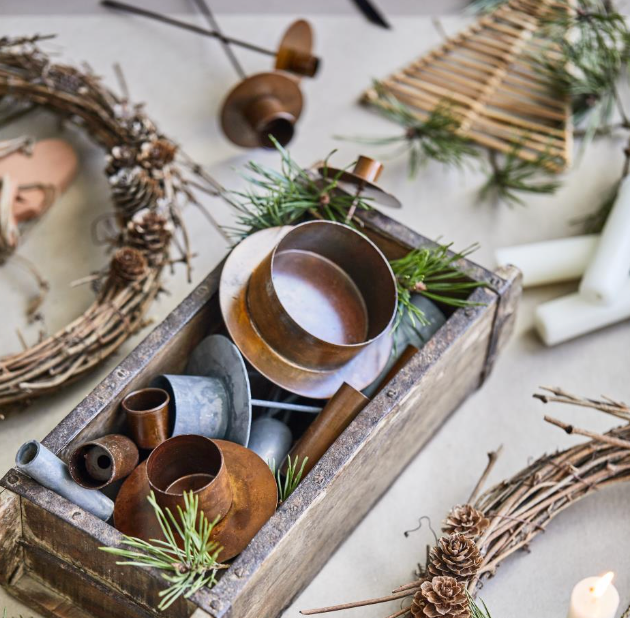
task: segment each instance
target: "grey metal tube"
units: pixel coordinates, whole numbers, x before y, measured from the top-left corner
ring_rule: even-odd
[[[43,486],[53,491],[104,521],[110,518],[114,509],[114,502],[99,491],[85,489],[80,486],[71,478],[67,465],[58,457],[36,440],[32,440],[23,444],[17,452],[15,462],[17,468],[38,482]]]
[[[251,399],[251,406],[256,406],[290,411],[312,413],[318,413],[322,411],[321,407],[275,401],[268,401],[255,399]]]

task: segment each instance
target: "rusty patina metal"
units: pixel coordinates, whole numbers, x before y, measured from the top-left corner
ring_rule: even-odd
[[[127,477],[137,466],[139,459],[139,453],[136,444],[128,437],[117,434],[111,434],[82,444],[73,451],[70,457],[68,466],[71,475],[75,482],[88,489],[100,489],[120,479]]]
[[[275,66],[276,70],[288,71],[294,74],[309,77],[314,77],[318,71],[321,64],[320,59],[312,54],[313,46],[313,31],[309,22],[303,19],[298,19],[290,25],[283,36],[278,49]]]
[[[268,379],[293,393],[316,398],[330,398],[346,381],[359,390],[371,383],[387,363],[392,344],[389,333],[397,307],[396,283],[388,262],[378,248],[364,236],[345,225],[326,221],[311,221],[292,228],[273,228],[253,234],[236,247],[226,261],[221,281],[220,298],[224,321],[233,339],[249,362]]]
[[[123,400],[121,405],[126,414],[127,421],[131,435],[138,447],[142,449],[153,449],[166,440],[169,436],[169,409],[170,399],[169,395],[165,390],[158,388],[144,388],[128,394]]]
[[[386,192],[376,184],[384,165],[379,162],[364,155],[359,157],[352,171],[343,170],[324,164],[317,167],[317,171],[321,176],[329,181],[334,178],[338,178],[340,188],[348,193],[370,199],[378,204],[395,208],[403,207],[401,203],[395,196]]]
[[[370,401],[366,396],[345,382],[329,401],[322,411],[313,421],[302,436],[291,450],[289,454],[294,461],[298,457],[298,468],[301,468],[304,458],[308,457],[304,467],[304,476],[310,471],[335,441]],[[286,471],[286,462],[282,469],[284,474]]]
[[[224,466],[227,472],[232,499],[230,508],[222,519],[215,526],[211,538],[223,547],[218,560],[226,561],[239,554],[249,543],[258,531],[274,513],[277,505],[277,488],[275,480],[267,464],[254,452],[240,445],[222,440],[211,440],[222,454]],[[151,489],[147,472],[147,462],[143,462],[123,484],[116,500],[114,514],[115,527],[124,534],[148,540],[154,538],[164,538],[152,508],[146,499]],[[212,511],[203,511],[212,520]],[[170,479],[158,479],[162,484]],[[179,436],[170,440],[176,440],[185,436]],[[176,496],[175,500],[179,500],[181,496]]]
[[[273,148],[275,144],[269,139],[270,134],[283,146],[287,145],[293,137],[295,124],[301,115],[303,104],[303,98],[298,84],[295,79],[283,73],[265,72],[248,77],[235,86],[228,94],[223,103],[221,111],[221,126],[227,138],[237,145],[249,148],[258,147]]]

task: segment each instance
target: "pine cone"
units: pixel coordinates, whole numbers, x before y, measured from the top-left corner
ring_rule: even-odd
[[[482,561],[482,557],[476,544],[473,540],[463,534],[456,533],[441,538],[436,546],[431,550],[428,568],[429,573],[434,576],[449,576],[461,581],[467,580],[476,574]]]
[[[111,281],[119,285],[125,286],[143,278],[147,272],[147,263],[142,253],[135,249],[129,247],[125,247],[117,250],[112,259],[110,274]]]
[[[106,158],[106,174],[111,177],[115,175],[122,170],[127,168],[131,169],[136,165],[137,149],[128,145],[120,145],[112,148]]]
[[[489,519],[485,517],[483,513],[468,504],[455,506],[451,511],[443,523],[442,531],[446,534],[453,534],[458,533],[463,534],[471,538],[475,538],[481,535],[488,527],[490,523]]]
[[[150,176],[149,172],[139,167],[121,169],[117,173],[110,177],[110,183],[112,187],[112,195],[115,207],[122,220],[126,222],[138,211],[156,205],[157,201],[164,195],[159,182]]]
[[[127,233],[126,244],[136,249],[142,253],[151,267],[158,267],[163,263],[167,255],[169,242],[171,237],[171,230],[166,218],[155,212],[146,210],[137,213],[128,224],[127,229]]]
[[[138,157],[138,163],[146,168],[151,168],[160,169],[169,164],[174,160],[177,148],[173,143],[163,138],[157,138],[142,143]]]
[[[430,581],[422,582],[420,589],[415,595],[410,610],[413,618],[470,618],[470,612],[464,584],[451,577],[445,576],[436,576]]]

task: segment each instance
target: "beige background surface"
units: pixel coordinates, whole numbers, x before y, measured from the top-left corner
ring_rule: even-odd
[[[406,539],[402,532],[415,526],[420,515],[429,515],[435,528],[451,505],[465,501],[486,462],[486,452],[504,443],[505,452],[491,479],[498,480],[525,466],[529,458],[576,442],[541,421],[545,409],[530,397],[539,384],[557,384],[592,397],[603,393],[628,400],[630,325],[622,324],[553,349],[545,349],[531,329],[533,307],[541,301],[564,294],[576,286],[568,285],[526,292],[516,334],[486,386],[462,406],[387,493],[284,616],[297,618],[299,609],[381,595],[407,580],[432,538],[426,528]],[[86,61],[113,84],[112,63],[122,63],[134,99],[147,101],[149,112],[165,133],[178,139],[187,151],[210,168],[229,187],[241,184],[236,170],[250,158],[276,166],[275,154],[260,152],[243,153],[225,141],[217,127],[217,108],[236,78],[217,44],[163,26],[117,15],[0,15],[2,34],[59,33],[59,39],[51,44],[67,60]],[[473,170],[458,172],[430,163],[415,181],[407,181],[404,160],[389,160],[381,181],[406,204],[392,215],[425,235],[454,242],[460,248],[477,241],[483,246],[475,259],[490,267],[495,247],[561,236],[575,232],[569,221],[591,210],[620,171],[622,142],[594,145],[566,178],[566,186],[553,198],[532,198],[524,208],[478,204],[475,197],[483,178]],[[382,76],[436,44],[440,38],[428,17],[392,16],[393,32],[372,27],[355,14],[312,16],[324,68],[316,81],[303,81],[307,106],[291,151],[304,166],[338,147],[334,160],[344,165],[361,153],[386,156],[384,151],[333,139],[334,135],[390,135],[397,128],[354,104],[359,94],[372,78]],[[618,487],[595,495],[565,512],[533,546],[531,556],[519,555],[501,567],[497,578],[488,582],[481,593],[495,617],[564,617],[571,588],[581,578],[614,569],[624,606],[630,603],[630,544],[627,525],[630,487]],[[95,247],[90,234],[93,220],[109,209],[107,185],[102,174],[102,155],[84,137],[69,133],[81,156],[81,175],[64,198],[26,240],[21,251],[38,262],[54,288],[44,308],[49,331],[55,331],[80,313],[92,298],[88,288],[69,289],[70,282],[105,264],[103,247]],[[95,373],[56,396],[42,401],[0,422],[0,472],[9,468],[18,445],[29,438],[42,438],[148,331],[129,341],[119,354]],[[13,263],[0,269],[0,350],[3,354],[19,349],[16,327],[32,342],[38,331],[25,325],[22,311],[33,284]],[[278,40],[289,19],[286,15],[225,15],[221,25],[232,34],[266,45]],[[195,282],[205,275],[224,255],[225,243],[193,209],[186,214],[196,252]],[[150,311],[158,322],[191,290],[180,270],[165,282],[171,296],[163,296]],[[555,415],[597,430],[612,424],[589,411],[556,408]],[[1,135],[28,132],[41,136],[58,134],[55,122],[40,116]],[[244,51],[238,53],[251,72],[269,68],[267,59]],[[359,609],[346,615],[364,618],[385,616],[397,607]],[[0,592],[0,610],[6,604],[9,615],[32,613]],[[469,18],[449,15],[442,20],[447,31],[456,32]],[[225,224],[232,216],[219,201],[207,203]]]

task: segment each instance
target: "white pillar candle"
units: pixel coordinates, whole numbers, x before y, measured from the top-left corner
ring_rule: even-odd
[[[576,280],[582,276],[594,256],[599,237],[598,235],[585,235],[514,246],[497,249],[495,253],[496,261],[498,266],[503,266],[511,264],[517,267],[523,273],[523,286],[527,287]]]
[[[575,586],[572,592],[569,611],[567,618],[615,618],[616,613],[619,603],[619,595],[612,582],[613,573],[608,573],[601,577],[590,577],[582,580]]]
[[[630,273],[630,176],[621,183],[615,203],[607,219],[595,254],[585,273],[580,286],[580,293],[590,300],[604,304],[612,304],[618,297]]]
[[[626,283],[621,287],[620,296],[613,305],[603,305],[590,302],[577,292],[542,304],[537,307],[535,315],[535,327],[546,345],[551,346],[621,321],[630,318],[630,278],[626,277]]]

